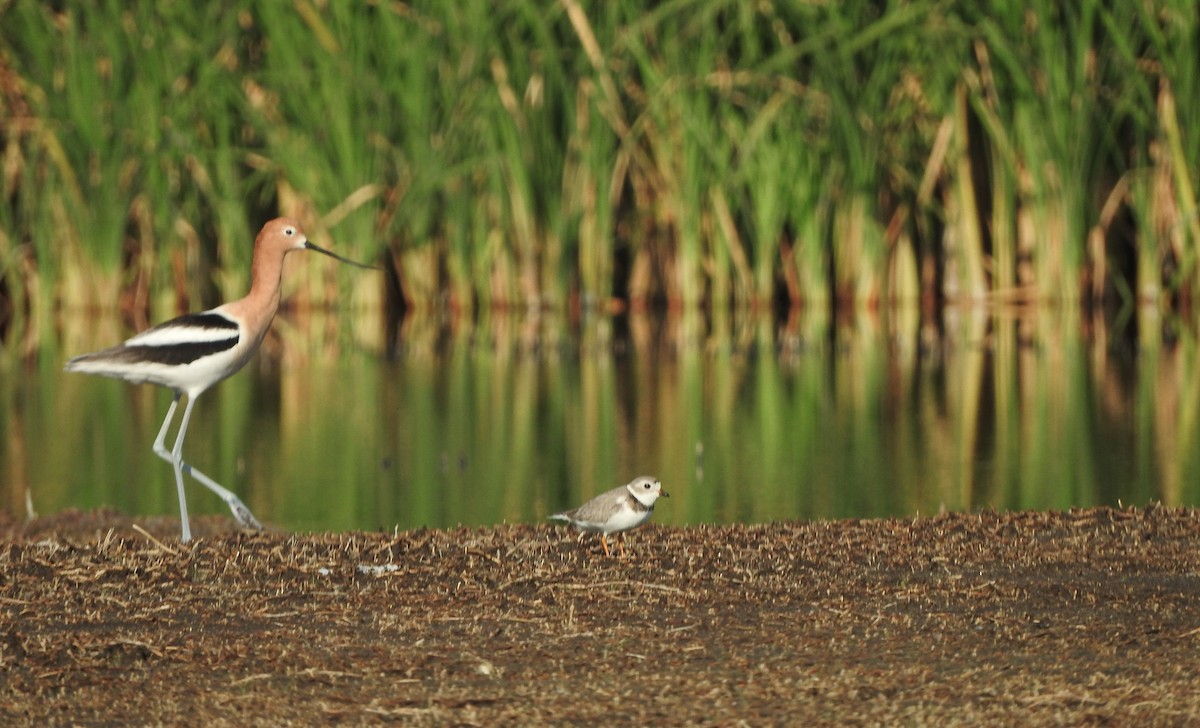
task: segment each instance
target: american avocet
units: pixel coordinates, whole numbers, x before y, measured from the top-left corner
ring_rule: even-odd
[[[611,555],[607,541],[607,534],[619,533],[618,545],[621,556],[625,556],[623,532],[637,527],[648,521],[652,514],[655,503],[659,497],[670,497],[662,488],[660,481],[650,476],[640,476],[627,484],[602,493],[577,508],[552,515],[548,518],[566,522],[585,532],[599,532],[605,556]]]
[[[120,345],[69,359],[64,370],[117,378],[133,383],[149,382],[172,389],[175,394],[153,446],[153,452],[173,465],[179,500],[183,542],[191,541],[191,533],[183,482],[185,471],[224,500],[241,526],[261,530],[261,524],[237,496],[182,460],[182,448],[194,402],[205,390],[241,369],[258,349],[280,304],[282,267],[285,256],[293,250],[310,249],[358,267],[375,268],[345,258],[311,243],[295,219],[279,218],[266,223],[255,239],[250,290],[244,298],[198,313],[184,315],[137,334]],[[188,398],[172,451],[165,449],[164,441],[182,395]]]

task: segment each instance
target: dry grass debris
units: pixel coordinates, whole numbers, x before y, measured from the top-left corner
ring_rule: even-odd
[[[579,542],[570,530],[524,525],[387,533],[241,535],[218,519],[197,522],[198,541],[181,546],[171,519],[134,522],[114,512],[67,513],[26,524],[0,520],[0,724],[179,723],[218,725],[400,722],[406,724],[707,724],[800,722],[816,724],[1114,724],[1174,725],[1200,719],[1200,516],[1195,510],[1152,508],[1044,513],[953,514],[929,518],[670,528],[652,525],[629,535],[630,559],[605,559],[592,541]]]

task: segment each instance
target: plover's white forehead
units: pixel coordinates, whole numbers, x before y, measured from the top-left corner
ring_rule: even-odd
[[[625,486],[626,490],[639,501],[647,506],[652,506],[659,497],[668,495],[662,489],[661,482],[656,478],[652,476],[639,476]]]

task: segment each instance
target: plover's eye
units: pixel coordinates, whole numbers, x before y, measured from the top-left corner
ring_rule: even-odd
[[[651,489],[652,485],[651,483],[647,482],[648,483],[644,483],[644,488],[647,489]]]

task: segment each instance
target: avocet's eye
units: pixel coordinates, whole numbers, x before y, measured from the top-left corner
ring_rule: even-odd
[[[291,227],[286,227],[283,231],[285,235],[290,236],[292,236],[296,233],[295,228]]]
[[[647,482],[643,484],[643,487],[648,490],[652,488],[652,483],[648,482]]]

